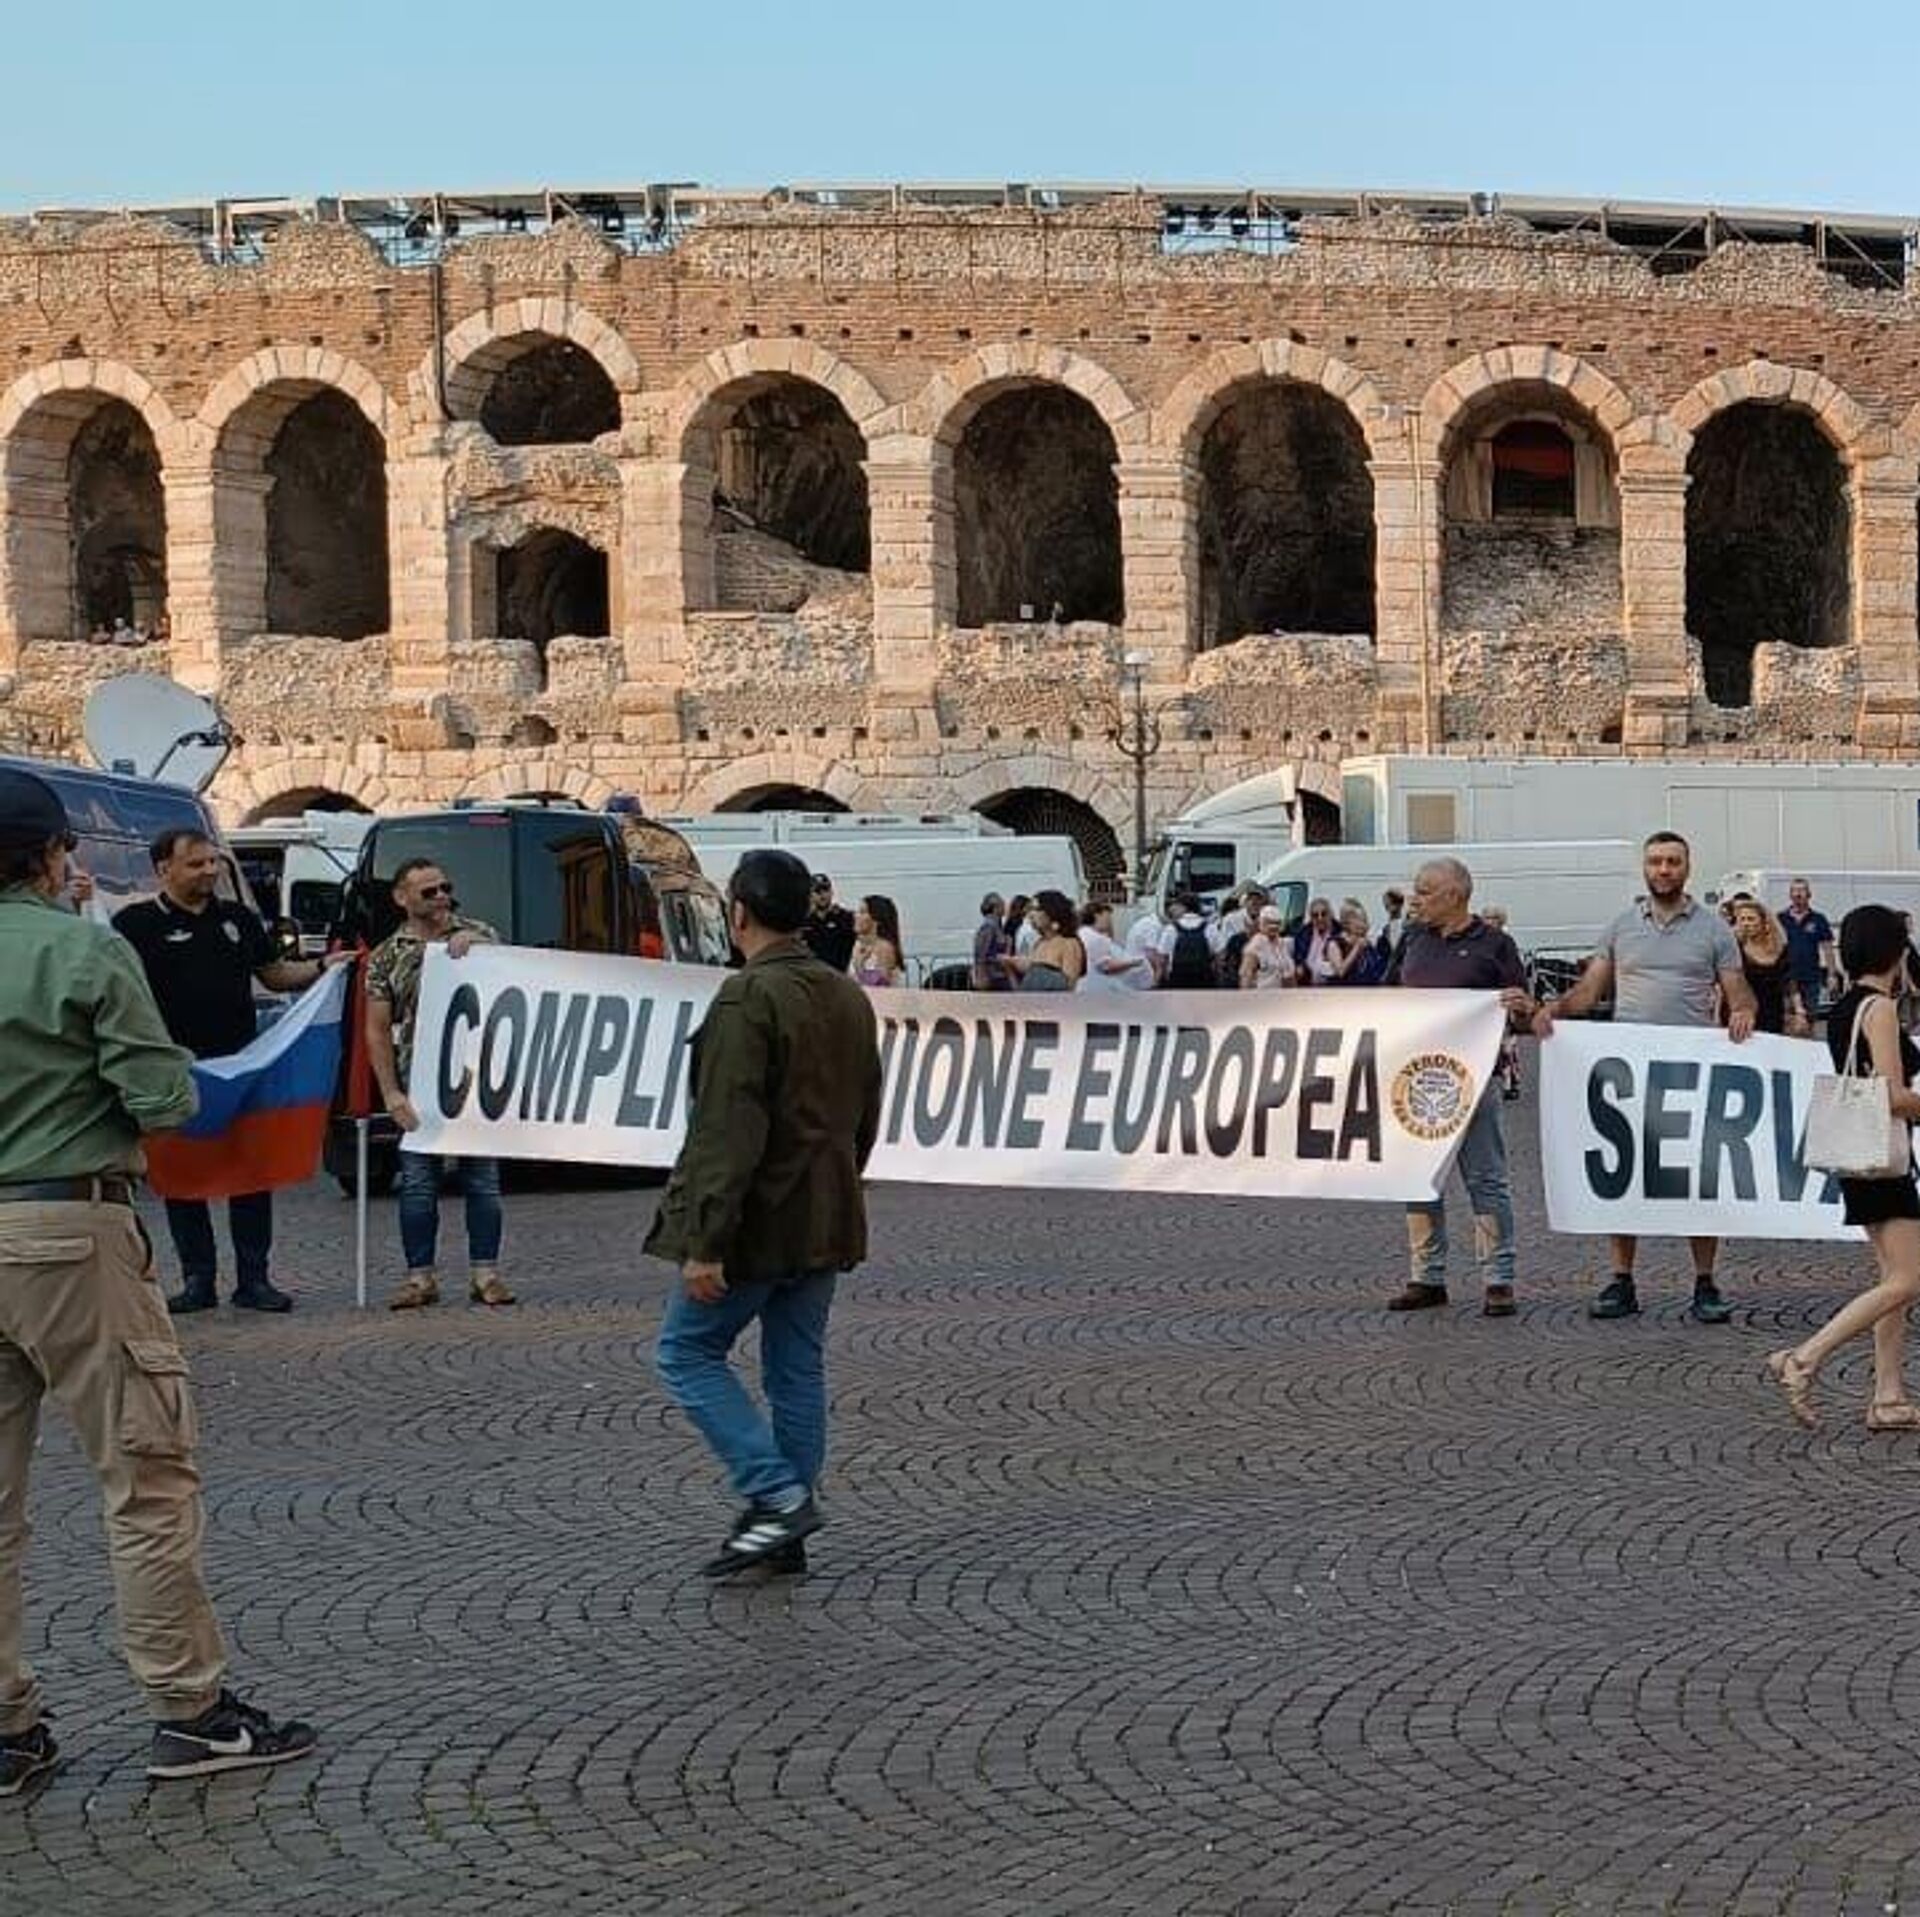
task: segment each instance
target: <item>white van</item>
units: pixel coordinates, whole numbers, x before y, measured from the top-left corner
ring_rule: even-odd
[[[1623,840],[1381,847],[1336,845],[1302,847],[1269,864],[1257,878],[1292,925],[1304,915],[1309,899],[1325,896],[1337,910],[1344,899],[1353,896],[1365,907],[1375,933],[1385,920],[1380,897],[1389,886],[1410,894],[1413,873],[1436,856],[1457,858],[1474,874],[1473,908],[1504,907],[1510,933],[1523,952],[1573,954],[1591,952],[1601,930],[1643,890],[1640,847]]]
[[[1827,917],[1837,932],[1844,915],[1856,905],[1874,903],[1914,915],[1920,922],[1920,871],[1844,871],[1798,868],[1753,868],[1725,873],[1706,897],[1714,903],[1741,893],[1749,894],[1777,913],[1787,908],[1790,884],[1803,878],[1811,888],[1813,906]]]
[[[375,818],[371,814],[309,811],[299,817],[234,828],[227,836],[263,913],[270,921],[291,920],[298,928],[301,952],[312,956],[325,952],[329,933],[340,917],[344,888]]]
[[[1086,880],[1078,846],[1066,836],[1020,836],[974,814],[913,816],[771,812],[667,817],[661,820],[685,838],[707,876],[724,888],[740,858],[750,850],[778,845],[832,879],[838,902],[851,909],[864,894],[891,897],[899,913],[910,981],[920,983],[939,967],[970,963],[981,898],[993,891],[1006,898],[1053,888],[1077,904],[1084,900]]]

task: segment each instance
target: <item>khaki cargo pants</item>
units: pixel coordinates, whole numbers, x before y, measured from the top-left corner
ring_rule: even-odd
[[[22,1568],[28,1536],[26,1501],[42,1398],[50,1392],[69,1417],[101,1485],[123,1650],[156,1720],[190,1718],[217,1700],[224,1668],[223,1645],[199,1569],[203,1511],[193,1453],[196,1431],[187,1364],[152,1275],[150,1247],[131,1207],[67,1202],[0,1204],[0,1735],[26,1730],[41,1716],[39,1689],[22,1656]]]

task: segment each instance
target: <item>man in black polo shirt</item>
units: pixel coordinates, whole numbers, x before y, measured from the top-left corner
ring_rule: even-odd
[[[161,886],[157,897],[127,907],[114,917],[113,926],[137,952],[173,1041],[197,1057],[227,1056],[242,1049],[255,1036],[254,980],[275,991],[302,990],[320,977],[326,962],[279,959],[262,921],[246,907],[215,896],[221,868],[219,851],[205,836],[188,828],[171,828],[156,836],[149,850]],[[288,1311],[293,1301],[269,1277],[272,1232],[272,1194],[261,1192],[231,1197],[228,1212],[236,1266],[235,1306],[272,1312]],[[217,1304],[217,1249],[210,1211],[206,1201],[168,1199],[165,1212],[183,1272],[183,1288],[167,1302],[174,1313],[204,1310]]]
[[[1536,1008],[1527,990],[1525,965],[1511,937],[1474,914],[1471,908],[1472,875],[1461,861],[1443,856],[1426,862],[1415,876],[1409,928],[1393,955],[1386,982],[1416,989],[1496,990],[1510,1019],[1530,1017]],[[1455,1161],[1474,1215],[1476,1251],[1483,1281],[1483,1316],[1513,1316],[1514,1219],[1499,1101],[1482,1086]],[[1411,1276],[1405,1288],[1388,1303],[1391,1311],[1412,1311],[1445,1305],[1448,1246],[1443,1195],[1407,1208]]]

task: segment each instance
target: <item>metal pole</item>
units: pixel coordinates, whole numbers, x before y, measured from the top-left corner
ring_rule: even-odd
[[[1137,899],[1143,882],[1146,860],[1146,813],[1147,735],[1143,670],[1136,669],[1133,682],[1134,702],[1134,729],[1131,743],[1134,768],[1134,858],[1132,877],[1132,894]]]
[[[355,1227],[356,1255],[356,1307],[362,1311],[367,1307],[368,1281],[369,1159],[370,1118],[363,1116],[356,1118],[356,1204]]]

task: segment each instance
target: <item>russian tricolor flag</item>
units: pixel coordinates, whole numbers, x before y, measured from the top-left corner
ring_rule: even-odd
[[[301,1183],[316,1173],[341,1067],[344,1016],[351,965],[331,968],[281,1018],[236,1055],[194,1062],[192,1070],[200,1107],[182,1129],[146,1140],[150,1186],[162,1198],[213,1200]]]

